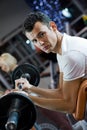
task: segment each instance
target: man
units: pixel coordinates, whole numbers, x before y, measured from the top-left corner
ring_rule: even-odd
[[[57,89],[47,89],[36,87],[35,87],[28,82],[27,80],[22,78],[15,81],[16,87],[17,89],[17,85],[20,83],[23,83],[23,90],[30,94],[27,96],[29,96],[35,104],[41,107],[49,109],[55,111],[60,111],[66,113],[73,113],[75,109],[76,105],[76,101],[78,93],[79,88],[81,83],[87,76],[87,40],[85,39],[73,36],[70,36],[64,33],[63,35],[57,28],[57,26],[55,22],[51,21],[51,19],[47,16],[44,14],[40,12],[33,12],[29,14],[24,23],[23,29],[26,36],[32,43],[46,53],[48,53],[52,52],[57,54],[57,57],[60,70],[60,78],[59,85]],[[39,95],[40,96],[34,96],[29,93],[32,92]]]

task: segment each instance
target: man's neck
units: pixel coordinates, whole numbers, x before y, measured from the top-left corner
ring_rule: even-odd
[[[54,50],[54,53],[59,53],[61,56],[62,52],[62,47],[61,49],[62,44],[63,34],[59,32],[56,33],[57,39],[57,43]]]

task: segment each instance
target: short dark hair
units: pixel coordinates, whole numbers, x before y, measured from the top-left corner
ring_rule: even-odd
[[[51,20],[47,15],[41,12],[30,12],[25,20],[23,24],[23,30],[24,34],[26,32],[31,32],[32,31],[35,24],[35,23],[39,21],[40,22],[47,25],[48,27],[49,25],[49,23]]]

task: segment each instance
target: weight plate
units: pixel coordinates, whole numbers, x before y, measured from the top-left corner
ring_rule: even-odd
[[[14,103],[16,107],[15,110],[17,107],[18,109],[17,112],[18,110],[20,117],[19,115],[18,127],[17,125],[17,130],[27,130],[31,129],[34,124],[36,120],[36,110],[35,106],[31,100],[32,99],[29,99],[26,95],[19,93],[15,92],[11,92],[13,93],[10,93],[1,97],[0,100],[0,129],[5,130],[6,130],[5,127],[5,123],[6,125],[9,116],[9,112],[13,109],[10,108],[13,108],[12,104]],[[17,102],[15,104],[15,101],[18,101],[20,102],[20,106],[18,107]]]
[[[20,65],[14,69],[14,71],[12,73],[12,81],[15,86],[15,80],[21,78],[22,76],[23,75],[28,74],[29,76],[29,83],[35,86],[37,86],[39,83],[40,79],[40,75],[38,70],[34,65],[30,64],[24,64]]]

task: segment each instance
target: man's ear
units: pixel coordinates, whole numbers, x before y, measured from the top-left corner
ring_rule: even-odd
[[[55,22],[51,21],[50,20],[49,26],[50,24],[50,28],[52,28],[55,32],[57,30],[57,26]]]

